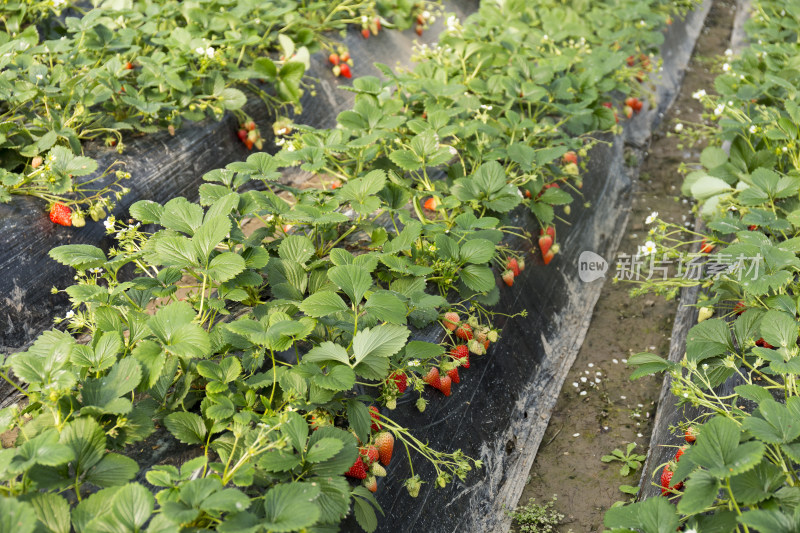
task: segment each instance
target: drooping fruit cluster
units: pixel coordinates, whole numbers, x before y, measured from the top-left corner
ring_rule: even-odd
[[[638,69],[635,77],[641,84],[647,77],[647,73],[652,71],[652,65],[650,57],[646,54],[642,53],[637,56],[634,55],[628,56],[626,62],[629,67]]]
[[[373,423],[372,428],[374,433],[367,444],[359,447],[359,455],[355,462],[345,475],[358,480],[362,480],[364,486],[372,492],[377,492],[377,478],[387,476],[385,466],[389,465],[392,457],[395,439],[392,433],[385,430],[376,429],[376,425],[380,429],[380,424]],[[381,418],[376,407],[370,407],[371,414],[375,420]]]
[[[501,276],[506,285],[513,286],[515,278],[519,276],[521,272],[525,269],[525,261],[522,257],[518,259],[514,257],[507,258],[505,265],[505,270],[503,271]]]
[[[555,238],[555,229],[553,226],[549,226],[540,230],[540,236],[538,241],[538,245],[545,265],[548,265],[552,260],[555,254],[557,254],[560,248],[558,244],[554,244]]]
[[[332,65],[332,72],[337,77],[342,76],[346,78],[352,78],[351,68],[353,65],[352,59],[348,51],[340,46],[337,52],[332,52],[329,56],[329,61]]]
[[[248,120],[241,124],[237,134],[240,141],[244,143],[248,150],[252,150],[254,146],[260,150],[263,148],[263,139],[258,128],[253,120]]]
[[[639,99],[635,97],[629,97],[624,101],[625,105],[623,109],[626,118],[630,119],[634,113],[638,114],[641,110],[643,106],[643,102]]]

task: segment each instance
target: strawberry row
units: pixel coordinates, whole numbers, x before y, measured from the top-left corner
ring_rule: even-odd
[[[793,527],[796,505],[787,498],[796,492],[796,472],[800,464],[800,430],[797,426],[800,331],[797,307],[800,229],[800,129],[800,108],[795,101],[800,79],[795,68],[800,7],[786,0],[755,0],[745,28],[752,43],[737,56],[730,50],[718,61],[714,95],[701,90],[693,95],[705,105],[707,124],[681,125],[681,133],[689,144],[702,137],[710,140],[697,167],[684,178],[683,193],[698,201],[697,211],[706,221],[707,230],[689,231],[659,220],[652,220],[655,253],[662,257],[687,259],[684,248],[699,245],[697,256],[706,266],[700,279],[674,278],[647,283],[644,289],[670,294],[680,286],[698,286],[704,289],[698,302],[697,324],[688,331],[684,357],[675,363],[645,352],[628,359],[637,368],[634,377],[667,371],[677,407],[683,406],[692,416],[678,425],[690,446],[661,468],[661,496],[607,511],[604,524],[612,531],[651,531],[655,519],[664,530],[705,531],[788,531]],[[688,246],[675,236],[680,232],[688,236]]]

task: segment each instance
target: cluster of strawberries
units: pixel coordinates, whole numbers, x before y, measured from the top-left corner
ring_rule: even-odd
[[[462,321],[456,312],[450,311],[445,313],[442,323],[447,330],[454,332],[457,338],[467,342],[463,344],[456,344],[449,353],[449,359],[440,364],[441,369],[435,365],[421,378],[426,384],[440,391],[446,396],[450,396],[452,384],[461,382],[458,370],[459,366],[467,370],[470,366],[469,354],[482,355],[486,353],[491,342],[496,342],[499,337],[497,331],[481,325],[475,316],[466,321]]]
[[[263,139],[254,121],[253,120],[249,120],[241,125],[237,133],[239,140],[244,143],[248,150],[252,150],[254,146],[260,150],[263,148]]]
[[[559,253],[560,247],[558,244],[554,244],[555,238],[555,229],[553,226],[549,226],[540,230],[540,236],[538,241],[538,245],[545,265],[548,265],[552,260],[555,254]]]
[[[681,481],[671,486],[671,481],[680,458],[690,445],[695,443],[699,431],[693,426],[689,426],[685,431],[684,438],[687,444],[680,447],[677,451],[674,458],[664,466],[660,478],[661,494],[666,495],[682,489],[684,484]]]
[[[506,265],[506,270],[504,270],[501,276],[506,285],[510,287],[514,285],[514,280],[525,268],[525,260],[521,256],[519,259],[512,257],[507,260]]]
[[[366,17],[362,17],[362,28],[361,33],[364,39],[368,39],[372,35],[378,35],[381,28],[381,21],[379,17],[375,17],[371,19]]]
[[[333,65],[332,70],[333,74],[337,77],[342,76],[348,79],[352,77],[351,68],[353,64],[352,58],[347,50],[340,47],[339,51],[331,53],[328,58],[329,62]]]
[[[386,477],[387,473],[385,467],[389,465],[392,457],[395,439],[391,432],[382,429],[380,421],[380,413],[377,407],[371,405],[370,412],[372,420],[370,442],[359,448],[359,455],[352,467],[346,472],[346,476],[363,481],[364,486],[373,493],[377,491],[377,477]]]
[[[650,57],[647,55],[642,53],[637,56],[632,55],[627,58],[626,62],[629,67],[638,67],[639,70],[635,76],[638,82],[644,82],[647,77],[647,72],[652,72],[652,67]]]

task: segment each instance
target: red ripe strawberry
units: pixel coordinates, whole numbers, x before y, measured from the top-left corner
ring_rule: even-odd
[[[774,346],[766,342],[763,338],[760,338],[756,341],[756,345],[761,347],[770,349],[774,349]]]
[[[345,77],[349,79],[350,78],[352,78],[352,76],[349,65],[345,63],[344,63],[340,65],[339,64],[340,70],[340,74]]]
[[[445,313],[443,321],[444,326],[450,331],[454,331],[460,322],[460,318],[458,314],[452,311]]]
[[[71,218],[71,208],[62,203],[55,203],[51,208],[49,215],[50,220],[55,224],[57,224],[68,227],[72,225]]]
[[[633,55],[629,56],[628,57],[626,60],[627,65],[631,67],[634,66],[635,62],[635,59]]]
[[[434,387],[438,387],[440,379],[440,375],[438,367],[432,367],[424,377],[422,378],[425,383]]]
[[[418,13],[416,16],[416,19],[417,23],[421,25],[424,24],[425,20],[425,19],[422,13]]]
[[[685,431],[684,437],[686,442],[692,445],[696,440],[698,433],[697,429],[693,426],[689,426]]]
[[[407,377],[405,373],[397,371],[390,375],[389,379],[394,381],[396,384],[400,393],[404,393],[407,389]]]
[[[469,348],[465,345],[458,345],[451,350],[450,354],[454,359],[458,359],[462,361],[463,368],[467,369],[470,367],[469,356]]]
[[[363,28],[361,31],[362,36],[366,39],[368,39],[370,36],[370,32],[368,28]]]
[[[748,227],[749,231],[756,231],[758,229],[758,225],[751,225]]]
[[[250,120],[244,124],[245,129],[249,131],[253,131],[256,129],[256,125],[254,121]]]
[[[252,150],[252,149],[254,145],[254,141],[250,140],[251,139],[246,139],[245,141],[245,145],[248,150]]]
[[[454,369],[448,371],[447,374],[453,383],[459,383],[460,381],[459,373],[458,372],[458,368],[452,368]]]
[[[578,160],[577,158],[577,154],[573,151],[569,151],[563,155],[563,162],[566,164],[577,164]]]
[[[381,23],[379,18],[377,17],[375,17],[373,22],[374,26],[374,33],[377,35],[381,28]]]
[[[510,258],[507,263],[507,269],[512,271],[515,277],[520,275],[521,270],[519,266],[518,262],[516,258]]]
[[[549,227],[540,229],[540,236],[547,234],[548,235],[554,239],[555,239],[555,230],[554,226],[547,226]]]
[[[701,253],[710,253],[714,250],[715,246],[714,244],[707,242],[705,238],[704,238],[701,243],[701,247],[700,249]]]
[[[341,187],[342,186],[341,181],[337,180],[330,185],[331,190],[334,190]]]
[[[625,101],[625,105],[630,107],[634,111],[637,113],[642,109],[643,104],[638,98],[632,97],[628,97]]]
[[[439,383],[439,387],[435,387],[442,392],[446,396],[451,396],[451,386],[452,380],[449,375],[444,375],[446,376],[441,377]]]
[[[363,461],[360,455],[356,460],[354,464],[345,474],[346,476],[351,477],[357,479],[365,479],[367,476],[366,468]]]
[[[526,189],[524,192],[525,197],[527,198],[531,198],[532,196],[532,195],[531,191]]]
[[[382,427],[380,423],[380,416],[378,408],[375,406],[370,406],[369,408],[371,417],[375,422],[372,423],[371,427],[373,431],[379,431]]]
[[[473,337],[471,326],[468,324],[461,324],[456,331],[456,336],[464,340],[471,340]]]
[[[683,486],[682,482],[678,483],[675,485],[670,485],[670,483],[674,473],[672,469],[672,463],[668,463],[662,471],[660,482],[662,488],[661,491],[662,495],[665,495],[669,493],[674,490],[680,490]]]
[[[541,235],[538,241],[538,244],[543,257],[547,254],[551,247],[553,242],[553,238],[549,235]]]
[[[545,265],[549,265],[549,264],[552,260],[555,254],[552,250],[549,250],[543,257],[543,261]]]
[[[371,475],[363,481],[364,486],[371,492],[376,493],[378,488],[377,483],[377,476]]]
[[[603,106],[609,109],[611,109],[613,108],[613,104],[610,102],[606,102],[602,103]]]
[[[733,309],[733,312],[738,315],[741,315],[746,309],[746,307],[743,301],[738,301],[735,305]]]
[[[678,449],[676,453],[675,458],[676,463],[678,462],[680,458],[688,447],[690,447],[688,445],[684,445],[679,448]]]
[[[415,28],[415,31],[418,36],[422,36],[424,28],[422,24],[417,24]]]
[[[331,53],[328,59],[330,63],[334,65],[338,65],[340,61],[340,57],[339,55],[335,53]]]
[[[510,270],[507,270],[502,273],[502,278],[506,285],[510,287],[513,286],[514,282],[514,272]]]
[[[240,128],[237,133],[238,137],[243,143],[246,142],[248,134],[247,130],[243,128]]]
[[[429,197],[431,198],[426,199],[423,205],[424,208],[433,211],[437,209],[440,203],[438,198],[434,197]]]
[[[134,65],[129,61],[125,63],[125,69],[130,70],[132,70],[134,67]]]
[[[630,105],[626,105],[623,109],[625,117],[628,119],[632,118],[633,114],[633,109]]]
[[[388,466],[391,460],[394,446],[394,437],[390,432],[384,431],[377,435],[374,442],[379,454],[380,463],[385,466]]]
[[[358,448],[363,459],[365,459],[367,465],[377,462],[379,459],[379,453],[377,448],[373,445],[369,445]]]

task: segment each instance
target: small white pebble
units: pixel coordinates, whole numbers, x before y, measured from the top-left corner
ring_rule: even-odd
[[[625,400],[626,400],[626,396],[622,395],[624,396],[620,396],[620,399]]]
[[[585,391],[581,391],[579,395],[582,396],[584,396],[588,393]]]
[[[643,434],[641,433],[637,433],[637,437],[642,438],[643,436]]]
[[[612,361],[614,364],[618,364],[619,363],[618,359],[614,358],[613,357]]]
[[[594,375],[601,376],[602,376],[602,372],[598,371],[594,373],[596,374]]]
[[[589,363],[588,366],[590,368],[594,367],[594,364],[593,363]]]
[[[580,435],[580,433],[575,433],[574,432],[573,437],[579,437]]]
[[[623,358],[622,361],[622,363],[627,363],[628,360],[625,358]]]
[[[657,348],[654,346],[649,346],[649,348],[652,352],[653,351]]]
[[[573,387],[578,388],[579,386],[580,385],[576,382],[573,382],[572,385]]]
[[[607,431],[609,430],[609,427],[607,426],[603,426],[603,429]]]
[[[636,405],[640,408],[643,408],[643,404],[640,403]]]
[[[601,381],[599,378],[595,378],[594,382],[598,384],[602,382]]]
[[[587,382],[587,378],[582,376],[580,379],[581,382],[585,383]]]

